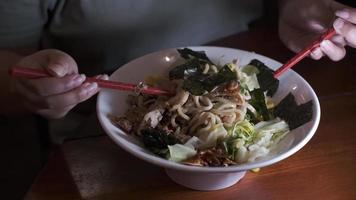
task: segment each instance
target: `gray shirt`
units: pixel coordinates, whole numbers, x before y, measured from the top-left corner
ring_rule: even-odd
[[[0,48],[15,47],[56,48],[66,52],[75,58],[79,65],[81,72],[92,74],[115,69],[129,60],[156,50],[180,46],[199,45],[246,29],[248,23],[259,16],[262,11],[262,0],[237,1],[233,0],[134,0],[130,1],[116,0],[15,0],[0,1]]]

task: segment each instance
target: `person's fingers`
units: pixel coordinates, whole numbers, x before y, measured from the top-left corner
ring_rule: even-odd
[[[347,44],[347,43],[344,38],[343,36],[339,35],[334,35],[330,40],[335,44],[339,46],[346,46]]]
[[[60,104],[64,105],[65,102],[60,103],[56,104],[51,103],[51,101],[55,101],[52,97],[47,99],[39,96],[33,93],[22,85],[22,84],[18,82],[14,84],[14,87],[16,87],[17,93],[22,97],[23,101],[23,103],[28,110],[35,113],[42,115],[44,117],[52,119],[57,119],[65,116],[77,103],[76,101],[74,104],[62,107],[53,107],[56,106],[62,106],[58,104]],[[84,100],[86,99],[85,95],[82,99]],[[59,99],[57,99],[57,101],[62,101]],[[90,95],[88,95],[89,99]],[[67,102],[69,105],[70,103]],[[52,104],[54,105],[49,105]]]
[[[56,95],[49,96],[45,98],[46,106],[47,108],[51,109],[67,107],[68,106],[77,104],[84,101],[88,99],[99,91],[99,89],[97,83],[84,83],[84,84],[77,88],[71,91],[64,93]]]
[[[94,76],[94,78],[99,79],[105,80],[109,80],[109,76],[106,74],[102,74]]]
[[[24,80],[20,80],[24,85],[36,94],[40,96],[46,96],[53,95],[66,92],[71,90],[79,86],[84,82],[86,78],[84,74],[72,74],[74,75],[69,75],[62,77],[57,78],[55,77],[44,78],[38,79]]]
[[[335,12],[335,15],[341,18],[354,24],[356,24],[356,9],[346,8],[345,9],[339,10]]]
[[[320,48],[319,46],[318,48],[316,48],[312,51],[310,55],[312,59],[317,60],[321,59],[323,57],[323,53],[321,49]]]
[[[331,40],[325,40],[320,44],[320,48],[324,54],[328,56],[331,60],[335,61],[339,61],[340,60],[345,56],[346,52],[345,48],[341,46],[338,46],[330,41]]]
[[[17,93],[23,98],[23,102],[28,103],[25,105],[31,105],[32,110],[49,109],[61,109],[70,106],[75,105],[88,99],[99,91],[97,83],[84,83],[79,87],[70,91],[63,93],[49,96],[45,97],[37,95],[20,83],[15,83],[13,87],[16,87]]]
[[[105,80],[109,80],[109,76],[106,74],[104,74],[99,78]]]
[[[356,47],[356,25],[351,24],[351,23],[344,20],[344,19],[339,18],[335,20],[333,25],[337,33],[343,36],[349,45],[350,44]]]
[[[53,76],[57,77],[61,77],[67,74],[79,73],[78,72],[77,65],[73,58],[67,54],[61,51],[53,49],[45,49],[47,50],[42,50],[28,56],[22,59],[21,60],[20,62],[16,64],[17,66],[35,68],[42,68],[44,69]]]

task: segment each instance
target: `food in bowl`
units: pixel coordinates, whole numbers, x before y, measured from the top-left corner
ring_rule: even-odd
[[[211,166],[215,167],[235,165],[254,161],[265,157],[282,138],[291,130],[309,121],[312,117],[312,101],[299,105],[295,102],[293,94],[289,94],[277,104],[269,98],[278,90],[279,81],[274,78],[272,70],[258,60],[252,60],[248,65],[240,67],[238,60],[219,66],[211,61],[204,52],[199,52],[186,48],[177,50],[185,62],[169,70],[169,77],[150,77],[146,84],[171,91],[174,95],[170,96],[159,96],[137,93],[128,97],[129,108],[124,116],[111,116],[112,121],[127,133],[136,135],[142,142],[146,148],[155,154],[172,161],[195,166]]]

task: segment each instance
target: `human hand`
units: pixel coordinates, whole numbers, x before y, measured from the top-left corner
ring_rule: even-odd
[[[296,52],[299,51],[317,38],[330,27],[334,25],[337,34],[329,40],[323,41],[318,48],[316,48],[312,51],[311,56],[314,59],[319,59],[325,55],[334,61],[342,60],[346,53],[345,46],[347,45],[352,47],[356,47],[356,10],[338,3],[331,0],[316,0],[312,1],[306,0],[290,0],[283,3],[282,2],[279,25],[279,32],[281,40],[292,50]]]
[[[27,79],[17,78],[13,80],[11,86],[14,93],[18,94],[27,109],[48,118],[60,118],[66,115],[75,105],[88,99],[99,91],[97,83],[83,83],[85,80],[85,75],[81,74],[78,74],[77,64],[72,57],[62,51],[50,49],[51,50],[43,50],[21,59],[16,65],[17,66],[36,68],[40,68],[44,69],[54,77],[35,79]],[[96,78],[108,78],[104,75]]]

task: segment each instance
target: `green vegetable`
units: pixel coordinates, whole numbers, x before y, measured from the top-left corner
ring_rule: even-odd
[[[255,89],[259,89],[260,87],[257,77],[257,75],[255,74],[248,75],[244,73],[240,73],[242,74],[240,80],[241,87],[248,90],[249,91],[253,91]]]
[[[275,107],[274,114],[279,117],[285,120],[288,124],[291,130],[296,128],[306,123],[312,119],[313,113],[312,107],[314,102],[310,101],[300,105],[297,105],[297,104],[294,97],[290,92],[284,99],[282,99],[280,103]]]
[[[288,125],[285,121],[280,119],[281,118],[275,118],[275,119],[268,121],[264,121],[260,122],[254,126],[255,131],[258,132],[266,132],[274,134],[275,133],[288,131],[289,129]]]
[[[184,48],[182,49],[178,49],[177,51],[179,52],[180,56],[188,60],[189,59],[197,59],[204,62],[211,64],[214,64],[207,56],[204,51],[194,51],[188,48]]]
[[[231,159],[235,160],[235,157],[239,149],[240,148],[245,145],[248,144],[253,141],[254,135],[254,127],[249,121],[245,120],[241,122],[237,122],[233,127],[233,128],[228,129],[228,133],[229,135],[227,138],[223,140],[221,144],[226,153],[228,154]]]
[[[261,121],[263,119],[258,119],[254,114],[253,112],[248,109],[247,108],[246,116],[245,114],[245,119],[249,121],[254,124],[255,124]]]
[[[259,73],[257,74],[257,78],[260,86],[263,92],[267,91],[267,95],[269,96],[273,96],[277,90],[279,85],[279,80],[274,77],[274,71],[266,66],[265,64],[260,61],[256,59],[255,59],[251,61],[249,65],[255,66],[258,69]]]
[[[173,135],[165,133],[163,130],[156,129],[150,128],[145,129],[141,130],[141,134],[142,140],[146,148],[150,150],[152,152],[162,157],[166,157],[168,152],[168,145],[173,145],[177,143],[179,143],[178,139],[173,136]]]
[[[271,139],[273,142],[273,143],[277,143],[289,132],[287,131],[283,132],[280,132],[274,133]]]
[[[250,102],[249,102],[256,110],[261,116],[254,117],[258,119],[262,117],[262,121],[267,121],[273,118],[273,113],[269,112],[266,105],[264,93],[263,93],[262,89],[256,89],[250,92],[251,98]]]
[[[242,138],[244,141],[249,142],[252,140],[254,129],[253,125],[248,121],[246,120],[244,120],[235,124],[233,129],[232,132],[232,137],[238,138]]]
[[[245,141],[244,140],[240,138],[235,138],[231,137],[227,139],[223,142],[224,147],[225,145],[225,150],[229,156],[230,159],[235,160],[236,154],[238,153],[239,149],[245,145]]]
[[[259,69],[258,71],[257,67],[254,66],[249,64],[249,65],[244,66],[241,70],[241,71],[249,76],[253,74],[257,74],[259,73]]]
[[[192,80],[186,79],[188,80],[184,80],[183,83],[182,88],[187,91],[188,91],[192,94],[198,96],[203,95],[206,91],[205,86],[203,81],[199,81],[198,79],[194,80]]]
[[[237,79],[236,73],[230,69],[229,65],[225,65],[220,69],[219,69],[218,73],[210,75],[206,74],[196,74],[191,76],[184,80],[182,88],[187,91],[194,95],[201,95],[205,93],[207,91],[209,92],[219,85]]]
[[[279,118],[275,118],[275,119],[268,121],[264,121],[260,122],[254,126],[255,130],[254,144],[255,144],[269,148],[272,145],[279,142],[289,131],[289,127],[287,123]]]
[[[225,65],[220,69],[219,70],[217,74],[215,74],[211,75],[205,78],[204,82],[206,85],[206,90],[210,92],[213,89],[217,86],[224,83],[237,79],[236,73],[227,65]]]
[[[209,92],[219,85],[228,82],[232,80],[237,80],[235,69],[232,69],[228,64],[219,69],[218,73],[213,73],[203,74],[203,66],[208,63],[208,64],[213,65],[213,64],[209,59],[204,52],[199,52],[186,48],[182,49],[177,49],[181,56],[187,60],[184,64],[178,66],[169,71],[169,75],[170,79],[184,79],[183,84],[183,89],[189,92],[194,95],[203,95],[207,91]]]
[[[180,162],[185,160],[195,155],[196,155],[197,151],[195,149],[185,145],[180,144],[176,144],[174,145],[168,145],[169,153],[169,160],[176,162]]]
[[[221,145],[228,154],[230,158],[238,162],[244,162],[257,152],[262,153],[266,151],[274,144],[279,142],[289,131],[288,124],[284,121],[278,118],[272,120],[259,122],[254,127],[249,121],[245,120],[235,124],[233,130],[229,129],[229,136],[222,141]]]
[[[190,59],[192,60],[188,60],[183,64],[178,66],[169,71],[169,78],[172,79],[184,79],[193,76],[202,74],[202,70],[203,71],[200,65],[200,63],[198,59]]]

